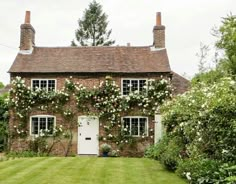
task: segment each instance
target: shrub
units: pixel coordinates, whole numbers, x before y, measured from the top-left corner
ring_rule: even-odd
[[[161,150],[160,149],[160,154],[159,159],[162,164],[169,170],[173,171],[176,170],[177,167],[181,157],[180,154],[182,150],[182,148],[181,146],[177,144],[177,140],[173,139],[169,141],[167,146],[165,147],[163,151]]]
[[[144,157],[149,158],[156,159],[157,161],[158,157],[158,144],[152,144],[154,145],[150,145],[145,151]]]
[[[119,157],[119,152],[115,150],[112,150],[109,155],[111,157]]]
[[[164,136],[159,142],[153,145],[152,145],[146,149],[145,153],[145,157],[154,159],[158,160],[160,159],[160,155],[163,154],[163,153],[166,149],[168,145],[170,138],[166,136]]]
[[[6,155],[9,159],[9,157],[13,158],[28,157],[42,157],[49,156],[45,153],[40,153],[32,151],[21,151],[17,152],[13,151],[15,152],[10,152]]]
[[[38,137],[33,140],[30,140],[29,143],[29,148],[32,152],[37,153],[46,153],[48,152],[47,147],[48,147],[46,139],[43,137]]]
[[[181,153],[183,149],[183,146],[179,143],[182,143],[176,138],[172,138],[165,136],[160,140],[160,142],[156,144],[151,146],[147,149],[145,153],[145,157],[152,158],[160,161],[167,169],[172,171],[175,170],[181,157]]]
[[[236,182],[236,165],[233,165],[229,167],[226,165],[222,168],[227,171],[228,175],[225,179],[226,182],[232,184],[230,183],[235,184]]]
[[[6,101],[6,100],[8,96],[7,94],[3,94],[5,95],[0,95],[0,152],[5,151],[7,150],[8,134],[8,118],[9,120],[8,107]]]
[[[222,164],[220,161],[208,159],[198,158],[200,159],[191,160],[193,159],[187,159],[180,162],[179,163],[177,171],[176,170],[177,174],[187,179],[188,179],[191,184],[227,184],[234,184],[233,178],[236,174],[236,168],[230,167],[229,168],[229,164]]]
[[[111,146],[109,144],[105,143],[101,145],[101,150],[103,153],[107,153],[111,151]]]

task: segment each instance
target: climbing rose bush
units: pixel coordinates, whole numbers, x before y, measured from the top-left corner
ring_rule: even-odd
[[[124,129],[122,129],[121,114],[127,114],[131,112],[139,113],[139,115],[152,116],[159,112],[159,107],[166,99],[171,98],[172,87],[169,80],[162,78],[159,80],[152,80],[154,79],[147,80],[146,89],[141,93],[134,91],[129,94],[130,95],[123,96],[119,87],[111,77],[106,77],[106,80],[101,82],[99,86],[95,86],[91,89],[86,87],[79,83],[77,83],[73,77],[65,80],[65,86],[60,90],[49,92],[43,89],[37,89],[33,91],[30,87],[27,87],[24,80],[18,76],[12,82],[12,87],[10,94],[9,104],[11,108],[16,115],[15,122],[13,122],[14,129],[11,136],[17,137],[26,138],[29,132],[27,124],[28,123],[30,114],[35,110],[41,110],[41,111],[59,114],[62,116],[64,123],[68,125],[67,127],[69,132],[69,136],[72,141],[73,131],[77,125],[77,120],[76,116],[78,113],[82,113],[86,115],[98,116],[101,121],[100,126],[103,126],[105,130],[105,134],[100,136],[100,140],[113,142],[118,145],[133,143],[133,136],[128,136]],[[148,129],[149,133],[141,137],[142,139],[147,138],[154,139],[154,133],[152,129]],[[75,102],[77,107],[71,104],[71,102]]]

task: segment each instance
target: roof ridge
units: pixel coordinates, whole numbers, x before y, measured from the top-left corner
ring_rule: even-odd
[[[86,48],[151,48],[151,46],[77,46],[79,47],[71,46],[55,46],[57,47],[53,46],[54,47],[48,46],[34,46],[34,48],[41,48],[56,49],[61,49],[59,48],[67,49],[71,49]]]

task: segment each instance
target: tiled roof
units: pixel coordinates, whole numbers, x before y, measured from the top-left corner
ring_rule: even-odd
[[[157,72],[170,72],[169,60],[167,54],[166,49],[158,50],[153,50],[149,47],[131,47],[117,46],[115,47],[35,47],[32,54],[25,54],[19,53],[9,71],[11,73],[56,73],[67,73],[72,72],[78,73],[99,72],[122,73],[134,73]]]
[[[172,71],[172,82],[174,89],[174,93],[177,94],[181,94],[187,91],[190,87],[190,81],[186,79],[180,75]]]

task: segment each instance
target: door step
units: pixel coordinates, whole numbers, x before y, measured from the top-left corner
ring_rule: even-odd
[[[98,155],[94,154],[79,154],[76,156],[83,157],[98,157]]]

